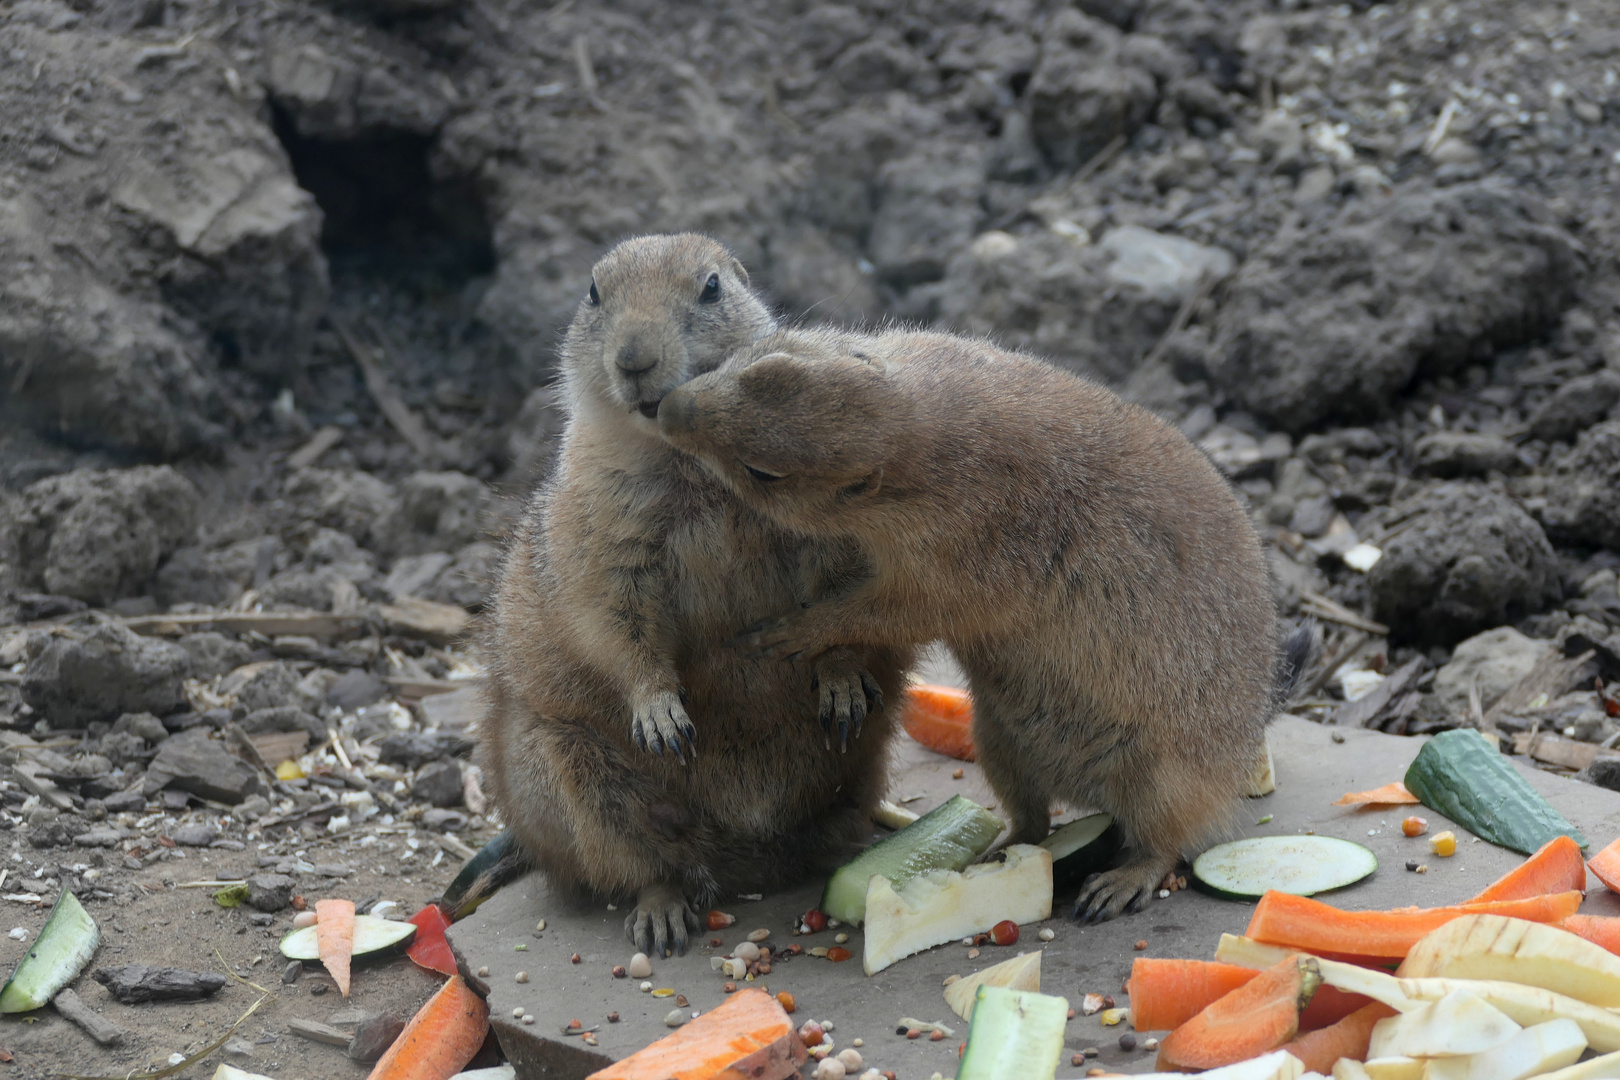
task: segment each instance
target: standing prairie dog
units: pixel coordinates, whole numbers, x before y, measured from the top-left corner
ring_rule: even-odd
[[[1095,921],[1140,908],[1181,855],[1229,823],[1273,712],[1278,661],[1277,631],[1264,556],[1244,510],[1214,467],[1178,431],[1099,386],[981,341],[931,333],[786,330],[758,342],[663,399],[659,427],[672,446],[696,456],[747,503],[794,533],[821,539],[854,538],[870,558],[873,574],[838,597],[812,603],[755,627],[742,641],[765,655],[804,655],[846,642],[947,642],[970,679],[978,759],[1013,821],[1012,842],[1034,843],[1048,835],[1051,801],[1102,808],[1121,824],[1126,850],[1122,865],[1085,883],[1074,915]]]
[[[683,951],[701,908],[730,893],[759,891],[839,861],[865,831],[867,814],[882,796],[893,720],[881,701],[898,702],[911,651],[883,646],[831,650],[805,666],[744,659],[724,644],[747,619],[809,601],[865,572],[854,544],[793,538],[735,498],[723,484],[661,440],[654,417],[664,394],[775,328],[732,253],[705,236],[644,236],[615,246],[598,264],[561,350],[569,417],[556,472],[531,501],[507,553],[489,624],[492,659],[481,751],[497,807],[530,859],[559,887],[608,899],[635,898],[625,930],[644,952]],[[828,750],[834,732],[848,753]]]

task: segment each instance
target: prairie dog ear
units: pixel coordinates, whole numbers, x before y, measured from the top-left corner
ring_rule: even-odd
[[[733,258],[730,261],[731,268],[734,274],[745,287],[749,285],[750,281],[749,275],[740,260]]]
[[[839,491],[838,497],[839,501],[847,503],[870,498],[875,495],[881,490],[883,479],[883,469],[880,465],[869,475],[846,486]]]
[[[809,380],[801,362],[789,353],[771,353],[750,364],[742,370],[738,377],[739,384],[748,392],[772,399],[779,399],[806,387]]]

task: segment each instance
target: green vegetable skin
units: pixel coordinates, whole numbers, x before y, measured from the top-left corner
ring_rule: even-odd
[[[403,946],[414,937],[417,927],[409,922],[397,922],[369,916],[355,916],[353,955],[357,958],[373,953]],[[279,949],[288,959],[303,960],[315,960],[319,958],[317,928],[313,925],[288,932],[280,942]]]
[[[962,870],[987,849],[1004,826],[1001,820],[972,801],[957,795],[908,826],[874,844],[832,874],[825,889],[820,908],[826,915],[857,926],[864,922],[867,888],[871,876],[880,874],[889,879],[897,892],[921,872],[935,869]]]
[[[1582,833],[1553,809],[1480,733],[1471,729],[1458,729],[1437,735],[1422,747],[1405,776],[1406,787],[1423,802],[1482,838],[1528,856],[1557,835],[1568,835],[1583,849],[1589,845]]]
[[[0,1013],[26,1012],[43,1006],[82,972],[99,945],[100,935],[97,925],[70,890],[64,886],[47,921],[33,945],[0,992]]]
[[[977,993],[966,1047],[955,1080],[1053,1080],[1060,1061],[1069,1005],[1065,998],[1031,992],[982,985]]]

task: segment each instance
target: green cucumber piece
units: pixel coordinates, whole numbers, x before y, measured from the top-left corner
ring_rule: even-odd
[[[868,884],[874,874],[887,877],[897,892],[921,872],[939,869],[960,871],[985,852],[1004,826],[1001,820],[964,796],[955,796],[916,821],[872,845],[832,874],[828,882],[819,908],[825,915],[859,927],[864,922]]]
[[[534,867],[511,831],[501,831],[464,864],[438,902],[454,921],[464,918],[501,888],[528,873]]]
[[[100,933],[95,922],[70,890],[63,887],[49,917],[33,945],[0,991],[0,1013],[26,1012],[43,1006],[82,972],[99,945]]]
[[[355,916],[353,956],[357,958],[370,954],[398,948],[408,943],[418,929],[413,923],[397,922],[369,916]],[[282,938],[279,948],[283,955],[290,959],[308,961],[319,960],[317,927],[313,925],[292,931]]]
[[[981,985],[976,994],[966,1047],[956,1074],[956,1080],[1053,1080],[1063,1049],[1069,1005],[1062,997]]]
[[[1270,890],[1304,897],[1353,884],[1376,871],[1378,864],[1375,854],[1362,844],[1323,835],[1255,837],[1218,845],[1204,852],[1193,863],[1194,878],[1209,891],[1230,899],[1254,899]]]
[[[1109,814],[1101,813],[1087,816],[1061,826],[1037,845],[1052,852],[1054,888],[1061,888],[1077,883],[1092,874],[1106,870],[1121,847],[1121,834]]]
[[[1549,804],[1479,732],[1471,729],[1457,729],[1434,736],[1421,748],[1405,776],[1405,785],[1420,801],[1480,837],[1523,854],[1530,855],[1558,835],[1570,836],[1583,849],[1589,846],[1584,836]]]

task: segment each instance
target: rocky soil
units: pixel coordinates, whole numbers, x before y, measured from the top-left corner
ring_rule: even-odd
[[[98,964],[163,963],[239,973],[277,992],[238,1032],[232,1059],[252,1070],[359,1078],[365,1066],[288,1034],[287,1019],[330,1020],[344,1008],[315,973],[284,986],[274,947],[297,896],[343,895],[403,915],[439,893],[464,855],[495,832],[470,759],[479,653],[469,635],[516,501],[545,471],[560,422],[549,387],[556,342],[606,245],[636,231],[704,229],[728,241],[789,317],[850,323],[893,319],[991,335],[1109,384],[1181,425],[1241,488],[1270,547],[1280,612],[1321,622],[1326,643],[1293,708],[1321,720],[1414,734],[1478,724],[1547,765],[1620,787],[1620,266],[1620,10],[1602,0],[1316,4],[1306,0],[1009,0],[546,4],[504,0],[0,0],[0,656],[0,902],[19,931],[0,943],[7,968],[31,942],[59,885],[74,889],[109,934]],[[235,980],[205,1003],[123,1006],[93,985],[82,996],[128,1034],[105,1049],[52,1012],[0,1024],[17,1075],[122,1074],[207,1045],[256,997]],[[434,984],[403,961],[356,976],[361,1013],[410,1013]],[[196,881],[256,880],[258,902],[227,911]]]

